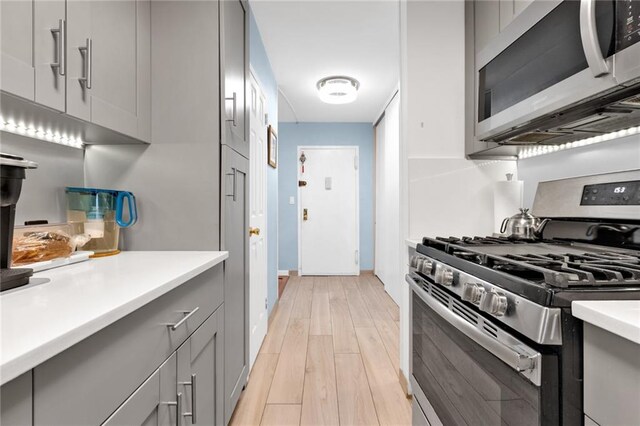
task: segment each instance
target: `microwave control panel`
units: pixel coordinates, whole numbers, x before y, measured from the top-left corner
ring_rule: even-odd
[[[581,205],[596,205],[600,206],[615,205],[640,205],[640,181],[630,181],[626,182],[619,182],[598,184],[588,185],[584,186],[581,202]]]
[[[624,0],[616,2],[617,27],[618,31],[617,38],[617,46],[616,51],[620,51],[636,43],[640,42],[640,1],[634,0]]]

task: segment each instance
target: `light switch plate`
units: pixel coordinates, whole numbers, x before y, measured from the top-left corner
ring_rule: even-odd
[[[290,196],[289,199],[289,203],[290,205],[294,205],[295,204],[295,200],[294,196]]]
[[[330,177],[326,177],[325,180],[325,189],[327,190],[331,190],[332,188],[332,178]]]

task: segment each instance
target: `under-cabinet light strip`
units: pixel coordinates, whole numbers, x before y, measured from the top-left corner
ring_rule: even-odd
[[[70,136],[66,134],[55,133],[50,130],[46,130],[42,127],[37,127],[34,125],[26,125],[22,122],[16,123],[11,120],[5,121],[4,117],[0,117],[0,131],[16,134],[59,144],[79,149],[84,149],[84,141],[79,137]]]
[[[523,159],[548,154],[559,151],[569,149],[585,146],[606,141],[636,134],[640,134],[640,126],[609,133],[562,144],[556,145],[540,145],[533,147],[522,148],[518,154],[518,159]]]

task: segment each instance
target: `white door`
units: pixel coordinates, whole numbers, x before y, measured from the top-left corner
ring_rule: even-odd
[[[266,194],[267,141],[266,108],[266,99],[260,86],[252,73],[251,78],[250,100],[250,229],[250,253],[249,257],[250,281],[250,368],[254,362],[267,331],[268,316],[267,309],[267,260],[266,209],[267,205]]]
[[[400,249],[401,245],[400,236],[400,178],[399,168],[400,162],[399,131],[399,96],[396,95],[385,110],[385,114],[376,127],[376,210],[375,233],[375,274],[383,283],[388,294],[399,304],[401,289],[404,281],[400,269]]]
[[[298,147],[298,178],[302,185],[298,187],[299,210],[299,275],[359,275],[359,216],[358,193],[359,178],[358,163],[358,147]],[[304,152],[304,164],[299,160]]]

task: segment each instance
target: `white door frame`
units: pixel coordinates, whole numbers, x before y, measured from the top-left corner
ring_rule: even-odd
[[[297,154],[295,159],[296,165],[296,175],[298,182],[301,178],[299,159],[302,151],[317,150],[353,149],[355,149],[357,162],[356,175],[356,191],[355,195],[356,199],[356,244],[358,255],[358,260],[357,264],[358,268],[356,275],[359,275],[361,269],[360,230],[360,219],[359,192],[360,186],[359,182],[360,174],[360,163],[359,146],[351,145],[333,145],[329,146],[317,145],[305,145],[297,147]],[[297,186],[297,217],[298,269],[298,275],[301,276],[303,275],[301,268],[301,245],[302,205],[300,195],[301,186]],[[329,275],[343,275],[341,274],[326,274]]]

